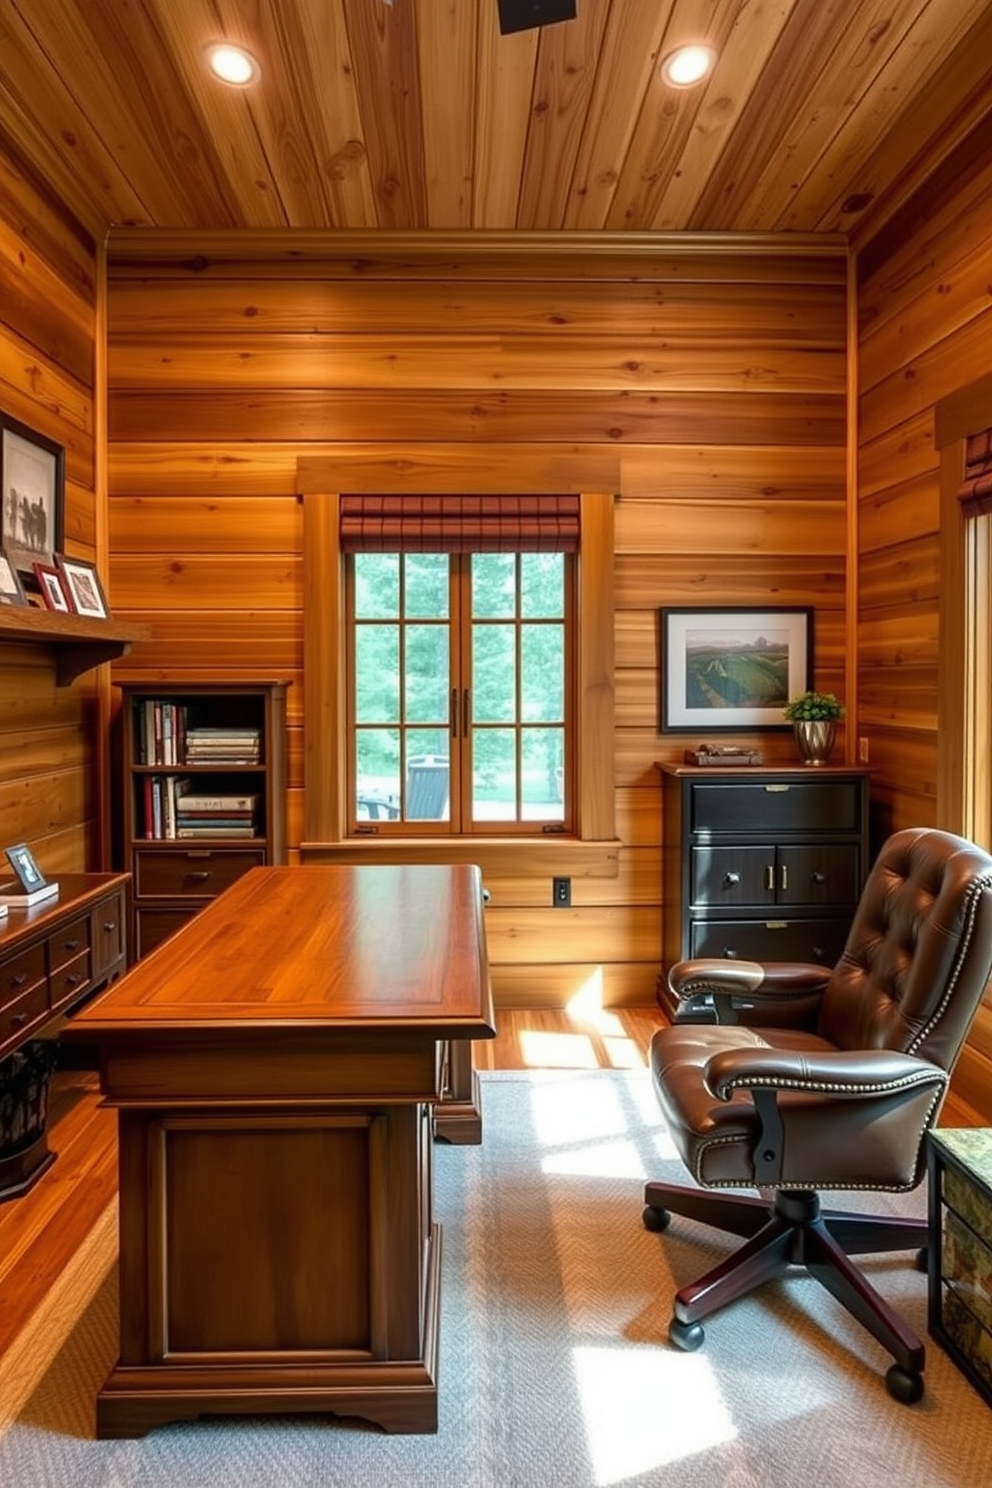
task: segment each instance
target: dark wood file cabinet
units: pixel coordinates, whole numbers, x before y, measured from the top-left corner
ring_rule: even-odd
[[[698,957],[792,960],[832,965],[841,952],[869,865],[869,771],[829,766],[709,767],[663,765],[663,897],[662,974],[659,980],[659,1001],[668,1012],[667,971],[678,960]]]

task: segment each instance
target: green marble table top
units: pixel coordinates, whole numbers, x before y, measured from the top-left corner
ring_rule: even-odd
[[[992,1128],[941,1128],[930,1133],[930,1141],[956,1160],[992,1195]]]

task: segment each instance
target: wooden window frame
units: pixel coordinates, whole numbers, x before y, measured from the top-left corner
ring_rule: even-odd
[[[938,820],[945,828],[965,836],[987,848],[992,847],[992,781],[988,747],[992,729],[992,518],[970,515],[960,500],[967,437],[992,425],[992,377],[985,377],[940,401],[935,408],[935,442],[940,458],[940,589],[939,622],[940,675],[938,697]]]
[[[446,861],[471,861],[489,869],[535,877],[564,872],[615,878],[619,866],[615,824],[614,587],[614,494],[597,492],[580,495],[582,544],[578,562],[576,734],[573,743],[575,755],[575,831],[571,834],[550,834],[546,840],[531,836],[351,837],[347,796],[347,738],[345,573],[339,539],[339,494],[332,486],[345,484],[333,461],[307,461],[298,467],[298,488],[303,505],[304,590],[304,838],[300,850],[302,861],[432,861],[442,850]],[[380,471],[365,488],[382,488]],[[488,469],[500,469],[496,458]]]

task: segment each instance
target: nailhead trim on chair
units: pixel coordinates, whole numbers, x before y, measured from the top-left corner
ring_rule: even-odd
[[[973,935],[979,900],[982,894],[992,888],[992,875],[985,875],[975,880],[970,889],[966,901],[966,924],[953,971],[948,980],[944,995],[932,1017],[911,1042],[906,1052],[914,1053],[930,1034],[944,1013],[960,973],[961,966]]]
[[[932,1065],[925,1071],[906,1075],[895,1080],[857,1084],[838,1081],[809,1082],[787,1077],[743,1077],[726,1081],[727,1088],[735,1090],[753,1088],[800,1090],[805,1093],[845,1094],[858,1095],[882,1094],[932,1083],[936,1076],[942,1089],[947,1085],[947,1077],[944,1071]]]

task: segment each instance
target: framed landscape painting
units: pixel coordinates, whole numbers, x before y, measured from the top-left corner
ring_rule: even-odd
[[[700,608],[661,609],[661,730],[697,733],[701,739],[718,732],[791,727],[782,712],[790,698],[812,686],[813,608]]]

